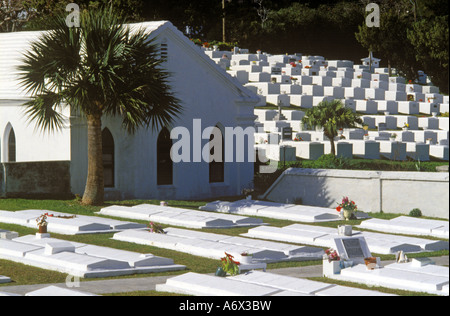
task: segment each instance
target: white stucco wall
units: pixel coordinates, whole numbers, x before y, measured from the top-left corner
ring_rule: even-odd
[[[142,129],[130,136],[122,129],[120,118],[103,117],[103,126],[111,130],[115,143],[115,189],[106,189],[107,198],[138,199],[156,198],[165,199],[199,199],[241,194],[243,188],[251,187],[253,178],[253,163],[225,163],[225,183],[209,183],[209,164],[205,162],[193,162],[193,147],[191,147],[191,162],[174,164],[173,186],[157,186],[157,167],[156,154],[158,131],[154,132],[150,129]],[[252,99],[241,92],[242,86],[234,84],[232,78],[210,60],[200,49],[181,37],[177,30],[170,28],[158,34],[157,43],[164,41],[168,46],[168,59],[164,66],[171,74],[170,81],[173,93],[181,101],[184,111],[181,117],[174,122],[173,127],[181,126],[188,129],[194,143],[193,119],[201,119],[202,130],[219,124],[225,127],[244,127],[253,126],[255,117],[253,110],[258,98]],[[72,188],[74,193],[82,194],[86,182],[87,164],[86,126],[82,119],[72,119],[72,146],[71,150],[72,172]],[[209,139],[201,141],[201,148],[209,143]],[[255,144],[252,139],[249,144]]]
[[[16,162],[56,161],[70,160],[70,130],[67,126],[61,130],[50,133],[44,132],[36,126],[35,122],[29,122],[27,117],[24,113],[25,109],[23,105],[24,101],[20,101],[0,100],[0,158],[1,162],[8,162],[8,138],[11,127],[14,129],[16,140]],[[69,114],[66,110],[63,114],[68,118]]]
[[[449,173],[399,172],[389,172],[367,171],[308,169],[290,169],[283,173],[280,177],[263,196],[269,200],[279,202],[292,202],[296,199],[301,199],[304,205],[318,206],[335,208],[345,195],[355,201],[359,209],[368,212],[379,212],[408,214],[413,208],[419,208],[425,216],[449,219]]]
[[[7,162],[8,151],[7,148],[8,144],[7,137],[12,126],[16,137],[16,162],[54,161],[70,159],[70,131],[67,126],[61,131],[50,134],[46,133],[42,133],[40,129],[36,129],[35,123],[28,121],[23,104],[29,100],[30,95],[26,93],[20,84],[18,66],[20,65],[23,54],[29,49],[30,43],[38,39],[42,32],[14,32],[10,33],[0,33],[0,162]],[[69,112],[63,112],[64,116],[69,116]]]
[[[183,115],[172,126],[185,126],[193,136],[193,119],[201,119],[202,129],[219,124],[225,127],[244,127],[253,126],[255,117],[253,113],[254,106],[259,99],[218,66],[170,23],[162,21],[134,25],[146,28],[159,43],[163,42],[168,44],[168,59],[164,66],[171,74],[171,87],[176,97],[180,99],[184,108]],[[156,145],[158,133],[143,129],[132,135],[128,135],[122,128],[120,118],[103,117],[103,125],[111,131],[115,142],[115,188],[107,189],[106,197],[114,199],[144,198],[185,199],[206,198],[240,194],[243,188],[250,186],[253,179],[253,163],[231,163],[225,165],[225,183],[209,184],[209,163],[179,163],[174,166],[174,184],[170,186],[157,186],[156,162]],[[29,49],[30,42],[37,40],[41,32],[20,32],[13,34],[0,34],[0,158],[6,163],[5,138],[5,130],[12,126],[16,136],[17,162],[71,160],[71,187],[74,194],[83,194],[87,175],[87,133],[85,120],[72,113],[71,119],[68,111],[63,113],[68,119],[66,128],[59,132],[48,134],[35,130],[35,124],[29,125],[23,111],[23,105],[30,97],[21,90],[18,83],[17,66],[23,53]],[[210,141],[202,140],[201,148]],[[255,144],[251,138],[250,144]]]

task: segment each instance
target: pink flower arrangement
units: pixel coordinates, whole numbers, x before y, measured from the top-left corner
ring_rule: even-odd
[[[326,253],[329,262],[336,261],[340,261],[341,259],[336,250],[332,249],[329,249],[325,250],[325,255]]]
[[[339,213],[340,211],[341,213],[342,209],[350,211],[352,211],[352,212],[357,210],[357,207],[354,201],[349,200],[349,198],[348,197],[344,197],[342,201],[338,206],[336,209]]]

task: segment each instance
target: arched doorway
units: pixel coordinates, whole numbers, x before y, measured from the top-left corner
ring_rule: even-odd
[[[209,164],[209,183],[221,183],[225,182],[225,143],[222,130],[219,125],[216,125],[213,130],[210,137],[210,153],[212,160]]]
[[[163,128],[158,137],[157,144],[157,185],[173,185],[173,162],[171,158],[171,150],[173,143],[172,139],[170,137],[170,133],[167,128]]]
[[[102,132],[102,145],[103,157],[104,179],[104,184],[105,188],[111,188],[115,187],[115,150],[114,139],[109,129],[105,128]]]
[[[11,124],[9,123],[8,123],[5,130],[4,135],[3,141],[4,145],[4,154],[3,158],[4,162],[16,162],[17,160],[17,150],[16,136],[13,128]]]

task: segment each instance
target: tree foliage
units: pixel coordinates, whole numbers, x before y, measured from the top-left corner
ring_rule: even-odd
[[[62,127],[64,122],[60,113],[62,108],[69,108],[71,113],[81,114],[87,123],[88,147],[88,174],[86,187],[83,197],[83,203],[90,205],[99,205],[103,203],[104,193],[101,126],[102,118],[107,115],[121,118],[124,129],[131,133],[142,127],[150,127],[156,130],[169,125],[182,111],[179,101],[172,93],[168,81],[169,75],[163,68],[163,60],[159,56],[159,50],[153,42],[148,40],[150,35],[144,30],[131,30],[123,24],[123,20],[108,9],[84,11],[81,15],[81,27],[67,27],[64,16],[56,16],[49,24],[51,30],[44,33],[24,55],[22,64],[19,68],[21,75],[21,83],[24,89],[34,97],[24,105],[27,116],[42,129],[51,131]]]
[[[226,34],[227,42],[237,42],[241,46],[254,51],[260,49],[274,54],[299,52],[304,54],[325,56],[329,59],[345,59],[357,62],[371,50],[382,59],[382,64],[394,67],[410,80],[418,77],[417,70],[424,70],[440,88],[444,92],[448,91],[448,67],[439,59],[439,71],[433,55],[448,55],[448,42],[443,33],[448,27],[448,22],[443,22],[442,18],[446,16],[448,21],[448,0],[442,0],[303,0],[226,0],[225,10],[222,10],[222,0],[79,0],[75,2],[83,9],[96,9],[105,4],[111,4],[121,18],[127,17],[129,22],[160,20],[169,20],[183,32],[189,27],[191,37],[200,38],[205,41],[222,41],[222,17],[226,17]],[[24,12],[31,12],[25,21],[16,7],[16,14],[21,16],[19,20],[15,19],[16,26],[12,29],[10,18],[2,11],[0,17],[1,31],[44,29],[48,29],[46,20],[57,12],[64,12],[65,5],[74,0],[11,0],[7,3],[23,3]],[[368,28],[365,24],[366,5],[372,2],[379,4],[381,12],[381,28]],[[435,35],[428,38],[424,35],[430,32]],[[262,21],[261,8],[266,12]]]
[[[409,41],[414,48],[414,54],[417,61],[425,72],[431,79],[434,84],[440,87],[442,91],[448,94],[448,86],[449,80],[448,76],[449,64],[449,53],[448,49],[449,37],[448,16],[438,16],[426,20],[422,20],[414,23],[412,29],[408,29],[408,33],[407,36]]]
[[[361,118],[352,109],[345,107],[341,100],[336,100],[330,101],[324,100],[319,105],[307,110],[302,121],[305,125],[311,128],[318,127],[323,128],[324,135],[330,140],[331,148],[331,152],[334,156],[336,153],[334,141],[335,137],[338,136],[338,129],[361,127],[360,126],[363,122]]]
[[[399,1],[383,0],[380,3],[380,27],[369,27],[364,23],[359,26],[355,36],[359,43],[368,50],[372,51],[380,57],[388,61],[388,65],[397,68],[400,74],[411,80],[417,79],[419,70],[425,71],[431,78],[434,84],[440,87],[441,91],[448,93],[448,18],[447,11],[442,11],[443,6],[448,8],[448,1],[429,0],[415,1],[403,0]]]

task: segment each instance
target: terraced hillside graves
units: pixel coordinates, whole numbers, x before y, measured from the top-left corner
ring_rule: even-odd
[[[439,93],[439,89],[433,85],[408,82],[402,77],[389,77],[387,69],[356,64],[345,60],[327,60],[322,56],[318,56],[254,54],[237,48],[231,55],[228,51],[226,68],[228,73],[261,98],[255,113],[259,117],[256,125],[257,133],[255,137],[258,150],[266,153],[267,158],[273,160],[282,159],[273,146],[287,146],[295,151],[298,158],[312,160],[330,152],[328,141],[321,131],[306,130],[300,121],[306,109],[316,106],[324,100],[340,99],[348,107],[361,114],[365,125],[369,128],[368,132],[356,133],[358,129],[345,129],[340,137],[335,138],[343,156],[355,156],[367,159],[380,159],[401,160],[410,159],[424,161],[432,159],[448,161],[449,109],[449,97]],[[281,128],[289,127],[293,129],[292,142],[280,139],[276,142],[265,143],[264,133],[281,134]],[[211,51],[204,52],[220,65],[225,52]],[[273,109],[282,105],[285,120],[275,120]]]

